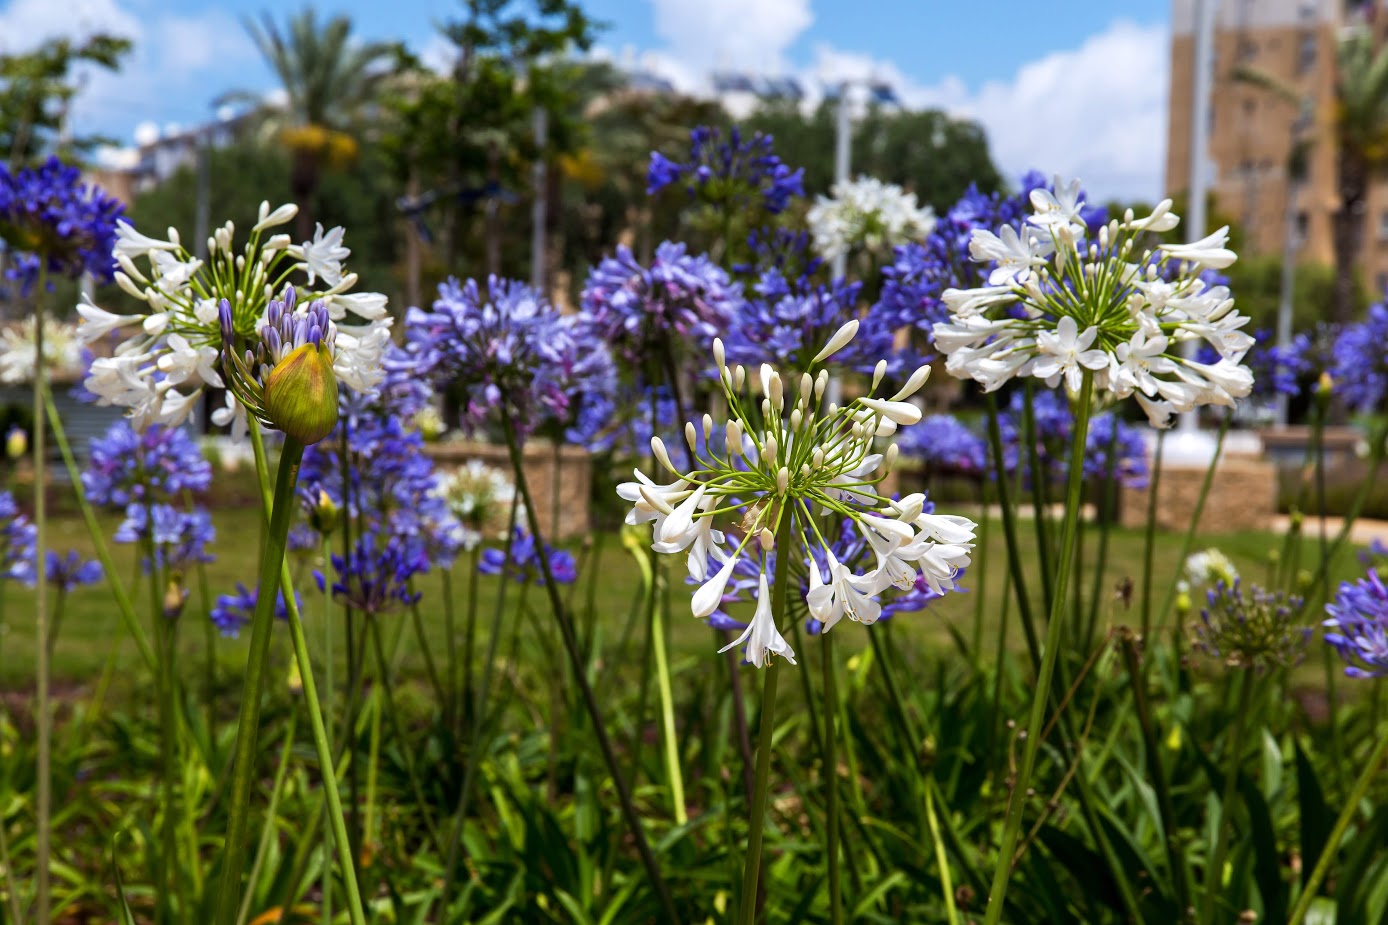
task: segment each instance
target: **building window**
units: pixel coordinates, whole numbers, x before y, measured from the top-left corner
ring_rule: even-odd
[[[1317,55],[1317,37],[1315,33],[1310,31],[1301,32],[1300,38],[1298,62],[1298,73],[1305,74],[1314,68]]]

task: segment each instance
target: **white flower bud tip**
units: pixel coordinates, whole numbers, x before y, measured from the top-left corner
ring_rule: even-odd
[[[879,360],[874,369],[872,388],[873,392],[879,386],[887,370],[887,364],[885,360]]]
[[[651,439],[651,446],[653,454],[660,463],[668,469],[673,470],[666,448],[661,438],[654,435]]]
[[[892,401],[901,401],[915,394],[928,380],[931,370],[930,365],[923,365],[916,370],[901,389],[892,397]]]
[[[817,363],[821,362],[841,349],[853,340],[859,328],[859,323],[857,319],[853,319],[843,325],[830,339],[819,353],[813,358],[812,363]]]
[[[706,413],[702,419],[702,429],[706,440],[710,438],[713,428],[713,420],[710,414]]]
[[[721,368],[725,366],[725,353],[724,346],[720,338],[715,337],[713,344],[713,350],[715,362],[715,366]]]
[[[685,434],[686,440],[691,450],[697,450],[697,432],[693,422],[687,422],[685,428]]]
[[[893,401],[869,398],[858,399],[866,408],[898,425],[911,425],[919,422],[922,416],[921,410],[909,402]]]
[[[745,368],[739,364],[735,369],[733,379],[733,390],[737,392],[741,392],[744,386],[746,373]]]
[[[774,547],[775,538],[773,532],[768,528],[763,528],[759,534],[759,541],[764,551],[771,551]]]
[[[782,466],[778,472],[777,479],[778,494],[783,496],[787,493],[789,476],[788,467]]]
[[[884,457],[883,468],[884,473],[889,472],[893,467],[897,459],[899,452],[898,445],[893,442],[889,447]],[[905,518],[909,520],[914,518]]]

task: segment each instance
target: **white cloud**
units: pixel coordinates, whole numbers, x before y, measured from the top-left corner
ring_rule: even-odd
[[[134,46],[117,73],[89,67],[77,75],[83,86],[71,109],[75,132],[96,132],[127,137],[133,125],[150,118],[196,122],[211,118],[210,101],[224,88],[222,75],[240,73],[260,60],[257,52],[238,20],[219,8],[196,14],[143,17],[127,8],[129,0],[14,0],[0,10],[0,50],[12,52],[30,49],[51,38],[65,36],[80,39],[102,32],[130,39]],[[189,86],[206,86],[205,94],[187,92]]]
[[[662,52],[685,67],[701,73],[714,69],[733,68],[775,73],[785,68],[784,53],[814,21],[809,0],[658,0],[653,0],[655,32],[669,44]]]
[[[993,157],[1005,175],[1014,178],[1030,168],[1081,178],[1092,197],[1157,199],[1162,193],[1165,158],[1170,35],[1164,26],[1141,26],[1120,20],[1082,43],[1079,48],[1053,52],[1021,66],[1011,78],[988,81],[974,89],[952,74],[926,86],[909,78],[893,63],[823,45],[817,48],[813,72],[822,79],[877,78],[892,84],[908,106],[937,107],[979,121],[986,130]]]

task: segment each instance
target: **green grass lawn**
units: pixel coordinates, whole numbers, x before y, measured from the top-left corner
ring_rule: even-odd
[[[52,672],[59,689],[94,686],[109,659],[114,659],[114,688],[128,693],[146,677],[134,645],[104,584],[80,589],[66,601]],[[1006,557],[1001,525],[993,521],[965,584],[971,593],[952,595],[923,612],[901,616],[893,639],[927,655],[931,649],[954,650],[950,627],[971,640],[978,596],[982,595],[982,639],[985,653],[995,652],[998,619],[1005,589]],[[574,547],[580,562],[580,585],[572,593],[578,610],[586,609],[587,582],[596,567],[593,619],[608,646],[619,645],[640,583],[640,571],[617,537],[608,535],[596,565]],[[234,591],[237,582],[253,583],[260,530],[258,512],[249,507],[215,511],[217,560],[206,568],[208,599]],[[1098,629],[1139,622],[1143,544],[1142,531],[1113,529]],[[0,685],[19,690],[33,683],[34,633],[33,592],[9,586],[0,636]],[[1261,532],[1197,537],[1196,549],[1217,545],[1234,560],[1247,580],[1264,580],[1272,551],[1281,549],[1282,537]],[[205,676],[204,607],[197,575],[186,577],[190,595],[180,629],[180,670],[190,684]],[[710,633],[688,613],[686,589],[674,588],[673,655],[677,672],[712,654]],[[439,575],[424,575],[417,586],[424,594],[420,609],[430,652],[441,663],[447,641]],[[388,641],[399,632],[399,664],[407,674],[421,675],[424,663],[408,610],[387,615],[382,623]],[[322,602],[310,573],[316,563],[296,559],[295,567],[311,645],[322,639]],[[1158,534],[1153,606],[1159,608],[1178,563],[1182,535]],[[65,514],[50,522],[51,548],[92,552],[81,518]],[[244,666],[247,638],[216,640],[217,670],[223,684],[233,685]],[[147,624],[151,621],[148,582],[137,580],[133,549],[116,544],[113,548],[121,575],[137,590],[137,609]],[[1040,566],[1036,560],[1034,525],[1024,520],[1019,525],[1031,594],[1040,597]],[[479,651],[484,645],[499,581],[483,575],[479,589]],[[471,581],[465,557],[454,570],[453,593],[460,635]],[[1091,590],[1098,528],[1090,524],[1082,580],[1086,596]],[[1353,550],[1346,548],[1330,574],[1334,583],[1359,571]],[[273,646],[274,663],[286,671],[291,655],[288,633],[281,625]],[[1113,589],[1127,577],[1139,586],[1132,609],[1125,609]],[[540,588],[528,589],[524,602],[543,618],[548,609]],[[839,642],[850,653],[869,644],[861,632],[853,628]],[[1315,567],[1318,539],[1305,539],[1303,562]],[[1014,622],[1008,638],[1009,648],[1020,651],[1024,641]],[[512,612],[519,595],[513,586],[507,609]],[[632,647],[630,661],[637,662],[640,642]],[[682,557],[674,557],[669,565],[683,570]],[[104,522],[113,531],[115,518]]]

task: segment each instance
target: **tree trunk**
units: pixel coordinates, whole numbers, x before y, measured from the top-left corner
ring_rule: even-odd
[[[298,206],[297,223],[296,227],[299,242],[305,242],[312,239],[315,226],[315,203],[316,191],[319,181],[319,166],[316,153],[304,150],[296,150],[293,156],[290,181],[291,197]]]
[[[488,143],[487,190],[485,196],[485,258],[488,275],[500,277],[501,273],[501,232],[499,219],[500,193],[500,153],[498,144],[493,140]]]
[[[1333,320],[1342,324],[1352,320],[1358,298],[1357,265],[1362,245],[1366,189],[1367,172],[1362,160],[1343,147],[1338,159],[1340,204],[1334,217],[1333,240],[1335,254],[1336,276],[1334,291]]]

